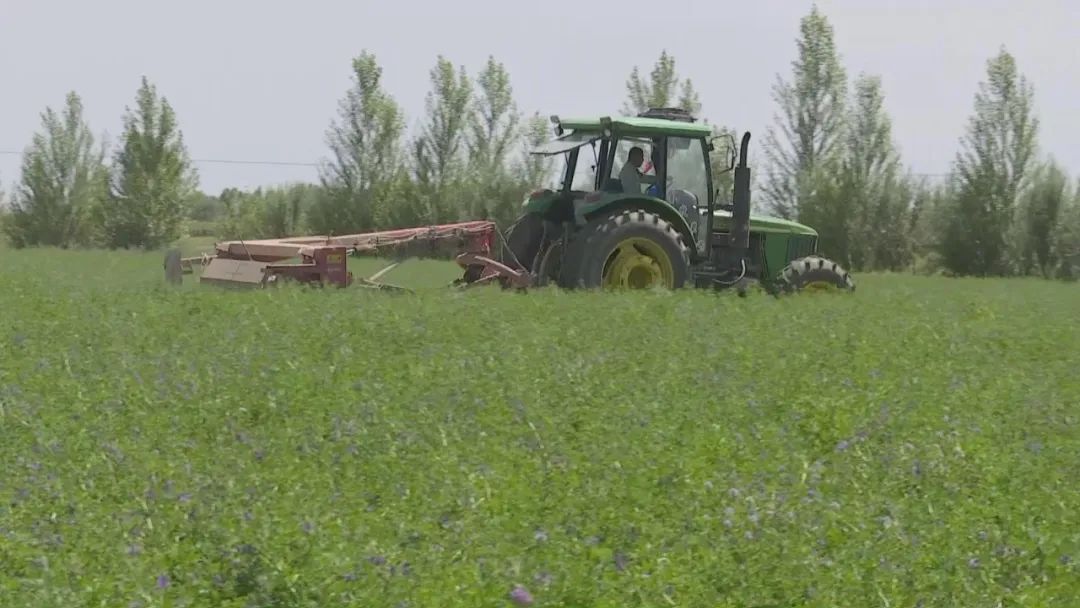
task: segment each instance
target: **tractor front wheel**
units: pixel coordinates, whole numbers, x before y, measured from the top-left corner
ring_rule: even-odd
[[[690,279],[689,249],[680,233],[669,223],[656,214],[642,210],[624,210],[596,220],[577,235],[574,243],[568,248],[562,269],[563,284],[586,288],[619,289],[683,288]]]
[[[814,291],[855,291],[855,285],[849,273],[840,264],[817,255],[811,255],[791,262],[783,271],[780,276],[779,285],[782,291],[786,293]]]

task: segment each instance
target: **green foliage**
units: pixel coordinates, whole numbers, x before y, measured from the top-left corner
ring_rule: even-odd
[[[308,225],[317,232],[342,234],[367,231],[374,227],[377,216],[385,211],[377,209],[381,194],[391,186],[400,170],[403,151],[401,139],[405,128],[403,111],[382,85],[382,69],[373,53],[364,50],[352,63],[353,85],[339,103],[339,116],[330,126],[326,139],[333,158],[323,163],[319,174],[324,193],[308,213]]]
[[[823,181],[833,181],[834,177],[815,173],[840,166],[835,162],[842,152],[846,122],[846,73],[840,62],[834,39],[834,31],[826,16],[814,5],[810,13],[801,20],[796,59],[792,65],[792,81],[778,77],[772,95],[780,110],[779,127],[770,127],[766,135],[764,147],[769,166],[769,176],[762,186],[763,202],[781,217],[788,219],[802,218],[803,207],[822,200],[813,196],[815,186]],[[809,212],[820,217],[824,209]]]
[[[1025,275],[1034,274],[1045,277],[1051,276],[1059,264],[1054,239],[1054,232],[1063,212],[1071,201],[1072,194],[1069,189],[1068,176],[1052,159],[1035,167],[1031,177],[1030,186],[1020,195],[1013,227],[1014,272]]]
[[[946,265],[956,275],[1010,275],[1013,264],[1008,257],[1008,235],[1011,229],[1018,198],[1027,182],[1036,156],[1039,121],[1033,114],[1033,88],[1019,72],[1014,58],[1003,48],[987,62],[987,79],[980,83],[975,98],[975,111],[970,120],[955,166],[958,187],[944,231],[942,255]]]
[[[831,194],[834,212],[818,219],[819,225],[834,233],[832,238],[823,240],[835,248],[837,259],[853,270],[899,270],[907,267],[912,261],[912,247],[908,229],[911,222],[911,211],[916,193],[915,184],[910,177],[904,175],[900,157],[893,141],[891,121],[885,110],[880,77],[860,73],[854,84],[854,99],[850,106],[844,143],[843,166],[832,173],[844,184],[839,190]]]
[[[66,96],[64,109],[60,114],[50,107],[41,114],[42,130],[34,134],[32,142],[23,155],[21,178],[11,202],[10,214],[3,227],[10,244],[17,248],[40,246],[50,246],[63,248],[92,245],[97,235],[92,219],[93,210],[99,205],[107,176],[103,149],[95,149],[95,139],[84,119],[82,98],[73,91]]]
[[[398,297],[356,289],[235,292],[193,286],[165,290],[157,254],[25,251],[0,269],[0,342],[1,467],[0,580],[5,604],[21,606],[399,606],[500,606],[517,583],[528,588],[539,606],[1057,606],[1080,595],[1077,573],[1080,445],[1074,285],[1027,280],[988,281],[869,275],[855,297],[739,298],[700,293],[596,295],[537,290],[524,297],[493,290]],[[427,264],[396,275],[406,285],[437,282]]]
[[[559,167],[553,158],[547,156],[529,155],[528,150],[537,147],[552,136],[551,123],[537,112],[530,117],[526,124],[522,152],[523,157],[518,168],[518,172],[524,182],[533,187],[555,187],[550,178]]]
[[[467,204],[465,178],[466,161],[464,155],[466,148],[473,101],[473,86],[463,66],[456,69],[448,59],[439,55],[435,66],[429,73],[431,88],[425,102],[427,116],[420,133],[412,143],[414,173],[420,204],[419,223],[444,223],[461,219],[460,213]]]
[[[115,248],[139,247],[156,250],[180,237],[187,203],[196,194],[198,175],[192,165],[173,109],[167,99],[158,95],[156,88],[144,76],[136,95],[135,109],[126,108],[123,121],[124,127],[121,144],[114,155],[108,192],[98,210],[98,220],[105,246]]]
[[[512,145],[519,135],[521,116],[517,109],[509,76],[504,64],[489,56],[484,68],[478,76],[476,82],[477,88],[470,115],[468,146],[470,162],[481,177],[504,170]]]
[[[682,80],[676,70],[674,57],[663,50],[650,73],[647,81],[641,77],[639,66],[634,66],[626,83],[627,98],[623,107],[623,112],[633,115],[652,108],[665,107],[678,107],[688,111],[695,116],[700,114],[701,108],[700,98],[690,78]]]
[[[515,104],[509,75],[504,65],[490,56],[484,68],[477,77],[475,94],[471,110],[467,143],[468,151],[468,165],[467,192],[463,210],[468,218],[491,218],[503,227],[511,225],[517,214],[522,192],[535,184],[522,183],[511,173],[510,158],[513,144],[521,139],[521,116]]]
[[[306,233],[305,215],[318,201],[323,192],[315,185],[302,183],[272,188],[259,188],[249,193],[231,190],[222,195],[228,202],[227,216],[221,222],[219,235],[225,239],[241,239],[280,238]]]
[[[200,192],[196,192],[191,198],[187,206],[187,217],[189,220],[210,222],[220,219],[226,214],[226,209],[219,196],[213,196]]]
[[[1058,219],[1051,236],[1052,242],[1052,258],[1057,262],[1053,275],[1061,279],[1074,280],[1080,279],[1080,184],[1076,185],[1074,196],[1071,201],[1066,201],[1064,208],[1060,211]]]

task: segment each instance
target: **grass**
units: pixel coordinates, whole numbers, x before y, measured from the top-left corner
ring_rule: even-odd
[[[537,606],[1050,606],[1080,597],[1080,457],[1077,286],[1032,280],[995,281],[864,275],[853,297],[740,298],[702,293],[608,295],[431,290],[410,297],[353,290],[235,292],[202,287],[188,279],[180,290],[164,288],[160,256],[118,253],[5,251],[0,290],[0,604],[14,606],[507,606],[514,585],[527,587]],[[434,262],[393,273],[412,286],[437,286],[457,273]]]

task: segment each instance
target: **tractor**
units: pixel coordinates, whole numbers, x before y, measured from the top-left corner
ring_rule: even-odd
[[[750,170],[746,165],[750,134],[744,134],[739,149],[728,135],[726,167],[713,171],[719,136],[689,113],[677,108],[654,108],[634,116],[567,119],[552,116],[555,137],[530,151],[535,155],[564,158],[556,187],[536,190],[525,198],[519,219],[503,234],[492,220],[481,220],[363,233],[217,242],[214,253],[182,259],[178,250],[168,251],[164,265],[168,281],[177,283],[197,265],[204,266],[199,282],[233,286],[266,287],[289,279],[307,284],[393,288],[378,279],[406,258],[452,255],[465,274],[453,284],[466,287],[500,283],[505,289],[552,285],[567,288],[634,289],[699,287],[719,289],[735,288],[741,296],[755,283],[774,295],[811,289],[855,290],[850,274],[838,264],[818,254],[818,232],[795,221],[750,214]],[[345,256],[381,256],[391,254],[396,261],[369,278],[355,280],[347,268]],[[720,176],[733,171],[731,204],[720,203]]]
[[[680,108],[654,108],[637,115],[574,119],[551,116],[555,137],[529,152],[546,157],[563,157],[557,186],[536,190],[525,198],[519,218],[507,232],[502,262],[528,272],[536,284],[569,288],[631,289],[699,287],[719,289],[735,288],[741,296],[755,283],[773,295],[812,289],[855,290],[852,278],[842,266],[818,254],[818,234],[813,228],[793,221],[750,213],[750,170],[746,163],[750,134],[744,134],[737,151],[734,138],[714,134],[711,128]],[[733,170],[731,203],[722,203],[718,179]],[[714,173],[714,154],[723,154],[727,165]],[[725,140],[726,154],[717,151],[716,140]],[[625,166],[629,161],[636,165],[632,171]]]

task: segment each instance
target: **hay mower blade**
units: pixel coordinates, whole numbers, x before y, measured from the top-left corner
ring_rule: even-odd
[[[483,285],[498,281],[504,285],[523,288],[532,284],[532,278],[526,269],[513,268],[491,257],[496,241],[503,239],[494,222],[482,220],[336,236],[304,236],[269,239],[226,241],[215,243],[215,254],[183,258],[174,250],[166,255],[165,267],[167,280],[176,283],[179,275],[192,273],[195,263],[204,267],[199,282],[228,285],[264,287],[286,279],[302,283],[345,287],[355,284],[362,287],[411,292],[408,288],[381,282],[383,276],[408,258],[435,258],[455,260],[465,273],[454,285]],[[388,254],[396,260],[370,277],[354,279],[346,264],[346,257],[381,257]],[[299,256],[301,263],[286,263]]]

